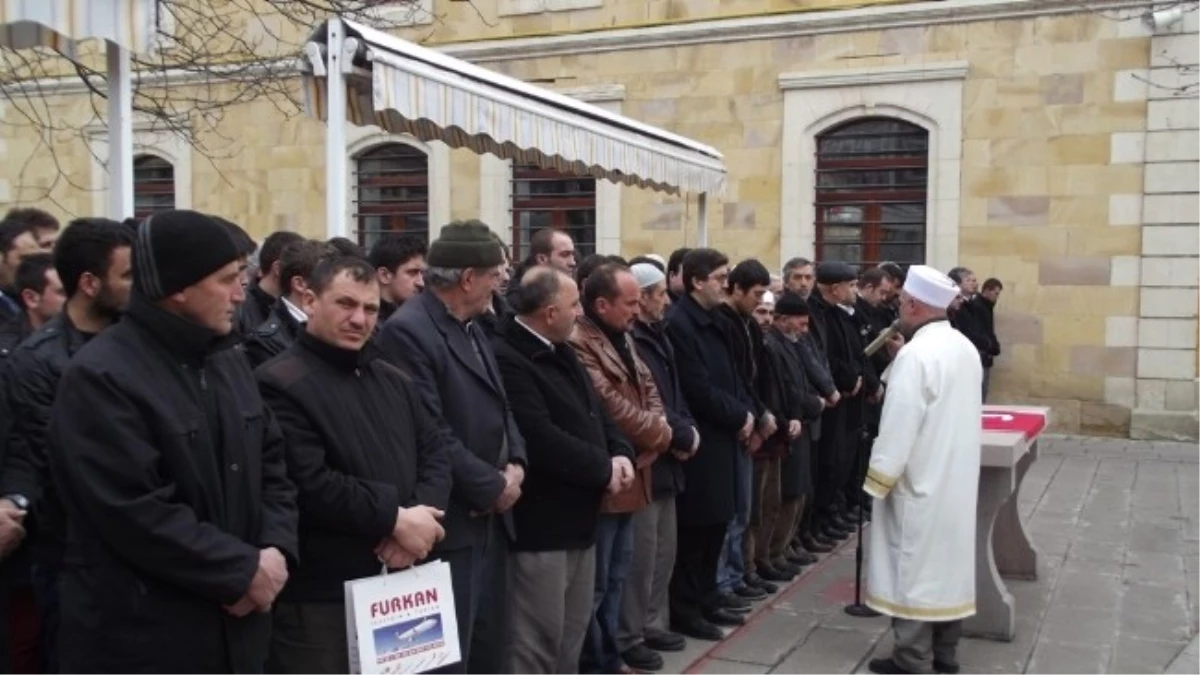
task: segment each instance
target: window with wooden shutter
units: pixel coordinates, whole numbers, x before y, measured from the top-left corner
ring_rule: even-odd
[[[552,227],[563,231],[571,236],[574,241],[578,260],[595,252],[596,232],[596,187],[594,178],[575,176],[531,165],[513,165],[512,208],[513,215],[512,250],[515,259],[521,260],[529,256],[529,243],[533,234],[543,228]]]
[[[175,178],[173,165],[163,158],[153,155],[140,155],[134,159],[133,168],[134,206],[134,217],[141,220],[156,212],[171,210],[175,208]]]
[[[428,158],[424,152],[407,144],[393,143],[374,147],[358,156],[355,163],[354,220],[359,244],[368,249],[385,233],[399,233],[417,236],[427,241],[429,234],[428,199],[429,195]]]
[[[817,136],[816,177],[816,259],[844,261],[864,268],[886,261],[907,265],[925,263],[925,254],[929,136],[925,129],[902,120],[880,117],[867,117],[846,122]]]

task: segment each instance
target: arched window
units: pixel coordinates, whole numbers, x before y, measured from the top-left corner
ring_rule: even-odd
[[[133,167],[134,199],[134,217],[141,220],[156,212],[175,209],[175,173],[173,165],[163,158],[153,155],[140,155],[134,159]]]
[[[864,267],[891,260],[902,265],[924,264],[929,135],[925,129],[902,120],[880,117],[868,117],[850,121],[823,132],[817,138],[816,177],[816,256],[818,260],[838,260]]]
[[[534,232],[547,227],[561,229],[574,239],[578,260],[595,252],[596,234],[596,180],[591,177],[579,177],[532,165],[513,165],[512,196],[513,227],[512,238],[512,250],[515,259],[520,260],[529,256],[529,242]]]
[[[357,156],[355,167],[355,219],[359,244],[369,249],[384,233],[399,232],[427,239],[429,231],[428,198],[429,194],[428,157],[421,150],[402,143],[390,143],[372,148]]]

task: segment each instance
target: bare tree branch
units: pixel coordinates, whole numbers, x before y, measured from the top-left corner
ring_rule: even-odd
[[[236,105],[265,100],[286,120],[302,113],[303,95],[294,64],[308,38],[322,22],[336,15],[385,30],[442,20],[440,16],[426,16],[420,0],[158,0],[156,47],[149,53],[131,55],[133,107],[136,116],[154,132],[178,135],[219,170],[216,160],[238,153],[237,141],[221,131],[227,110]],[[0,124],[22,128],[36,139],[35,151],[24,161],[14,196],[19,200],[53,199],[55,189],[90,190],[92,185],[81,185],[62,155],[82,142],[91,156],[96,158],[96,131],[103,128],[107,81],[102,57],[84,52],[74,55],[41,48],[18,50],[0,48],[0,101],[7,102],[9,111]],[[60,82],[64,76],[77,80],[82,94],[90,98],[92,114],[85,119],[67,114],[55,96],[61,96],[61,85],[48,92],[50,82]],[[49,181],[27,175],[36,158],[48,158],[58,174]]]

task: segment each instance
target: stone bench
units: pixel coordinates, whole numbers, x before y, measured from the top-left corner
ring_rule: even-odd
[[[976,554],[976,615],[964,621],[964,632],[970,636],[1011,642],[1015,636],[1015,607],[1013,598],[1007,589],[1004,579],[1036,580],[1038,572],[1038,552],[1027,535],[1019,513],[1019,490],[1026,473],[1038,456],[1039,431],[1030,438],[1021,430],[985,430],[982,436],[980,481],[977,508]],[[1049,424],[1049,408],[1026,406],[984,406],[984,415],[1000,415],[1010,412],[1043,414]]]

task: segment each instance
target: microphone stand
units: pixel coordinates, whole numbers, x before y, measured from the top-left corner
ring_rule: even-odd
[[[863,526],[863,508],[864,498],[859,498],[857,512],[858,517],[856,549],[855,554],[855,594],[854,603],[843,608],[846,614],[860,618],[880,617],[880,613],[863,604],[861,592],[863,557],[864,559],[862,532]],[[890,338],[901,330],[901,321],[897,318],[893,323],[871,342],[864,350],[864,356],[868,358],[881,348]],[[862,463],[864,458],[861,445],[856,454],[855,469],[857,477],[864,474]],[[886,381],[887,371],[881,376],[881,380]]]
[[[858,520],[857,528],[857,538],[855,556],[855,592],[854,603],[843,608],[846,614],[860,618],[868,618],[880,616],[879,612],[862,603],[861,591],[862,569],[864,557],[862,532],[863,526],[863,508],[864,498],[859,498],[857,509]],[[856,475],[861,475],[863,454],[860,446],[856,459]]]

